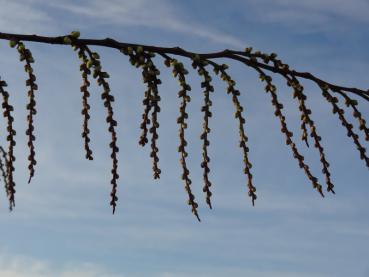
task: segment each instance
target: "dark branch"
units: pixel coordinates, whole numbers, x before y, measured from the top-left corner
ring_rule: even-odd
[[[350,92],[359,96],[369,101],[369,91],[361,89],[336,85],[323,80],[308,72],[301,72],[284,68],[276,67],[267,63],[267,58],[264,63],[256,59],[260,57],[262,59],[264,54],[236,51],[227,49],[219,52],[207,53],[198,53],[187,51],[179,47],[162,47],[121,42],[115,40],[110,38],[106,38],[104,39],[76,39],[73,44],[80,45],[101,46],[120,50],[124,48],[136,48],[140,46],[146,51],[162,54],[171,54],[191,58],[198,54],[203,59],[209,59],[226,58],[236,60],[240,60],[239,58],[243,57],[245,62],[247,59],[246,65],[250,66],[252,65],[274,73],[285,74],[290,74],[294,76],[313,81],[319,86],[327,85],[331,91],[341,91]],[[3,33],[0,32],[0,39],[28,41],[41,43],[65,45],[65,36],[48,37],[44,36],[19,34]]]

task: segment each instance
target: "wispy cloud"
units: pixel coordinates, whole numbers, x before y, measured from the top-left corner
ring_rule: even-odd
[[[99,266],[94,265],[90,263],[68,264],[61,268],[56,267],[44,261],[24,256],[16,255],[11,255],[3,253],[0,256],[0,276],[13,277],[49,277],[47,276],[64,277],[119,277],[117,275],[110,273],[105,269]],[[124,275],[118,275],[122,277]]]
[[[46,32],[50,30],[50,23],[53,21],[45,11],[39,9],[39,7],[35,6],[33,1],[14,1],[0,0],[0,24],[2,32],[27,33]]]
[[[91,1],[84,1],[83,4],[78,4],[68,1],[48,3],[50,6],[70,12],[74,14],[91,18],[102,23],[114,24],[118,24],[122,26],[140,26],[152,28],[156,28],[185,34],[191,36],[195,36],[210,40],[210,41],[236,47],[242,47],[246,44],[236,37],[196,23],[197,22],[189,22],[184,19],[179,11],[172,5],[170,1],[162,0],[156,1],[140,0],[134,1],[120,0],[116,0],[105,2],[95,0]]]
[[[289,27],[296,28],[303,32],[316,31],[331,31],[332,29],[343,28],[349,22],[357,23],[364,22],[368,22],[369,5],[368,1],[362,0],[347,1],[341,0],[331,0],[321,1],[317,0],[307,1],[279,0],[263,0],[259,1],[251,0],[242,4],[248,7],[249,12],[245,12],[247,17],[259,22],[288,24]],[[344,25],[340,23],[344,21]]]

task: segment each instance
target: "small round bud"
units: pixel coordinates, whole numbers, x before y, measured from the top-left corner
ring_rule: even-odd
[[[71,44],[72,43],[71,39],[67,36],[66,35],[63,39],[64,44]]]
[[[70,36],[76,39],[78,39],[80,36],[80,32],[78,31],[72,31],[70,34]]]
[[[19,42],[12,40],[9,41],[9,46],[12,48],[14,48],[17,44]]]
[[[88,60],[88,62],[86,64],[87,67],[90,68],[92,67],[93,63],[91,60]]]
[[[98,53],[94,52],[92,54],[92,58],[96,59],[100,59],[100,57]]]
[[[137,54],[141,54],[143,51],[143,47],[142,46],[138,46],[136,49]]]

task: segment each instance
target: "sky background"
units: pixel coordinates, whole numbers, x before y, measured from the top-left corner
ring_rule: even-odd
[[[34,67],[39,87],[36,96],[38,114],[35,118],[37,173],[31,184],[27,184],[26,105],[25,73],[15,50],[8,47],[8,42],[2,41],[0,45],[0,75],[8,82],[11,102],[15,106],[16,148],[16,209],[9,214],[5,192],[0,193],[0,276],[19,277],[32,276],[166,276],[313,276],[369,276],[369,202],[368,171],[351,141],[315,85],[303,81],[308,97],[307,104],[312,110],[331,168],[336,194],[321,198],[298,167],[280,131],[279,121],[274,117],[269,95],[265,94],[255,72],[238,63],[230,62],[230,71],[242,93],[240,99],[245,108],[246,128],[249,138],[250,156],[258,198],[253,208],[247,195],[246,179],[242,172],[242,154],[239,149],[237,123],[234,119],[231,98],[225,92],[225,86],[214,77],[213,112],[209,149],[214,210],[209,211],[202,195],[201,148],[200,139],[202,94],[199,77],[192,73],[187,77],[192,87],[192,100],[189,106],[188,163],[202,223],[198,223],[187,205],[176,149],[178,145],[178,85],[159,58],[155,60],[162,72],[159,153],[162,172],[160,181],[153,181],[149,150],[138,145],[144,88],[140,71],[130,65],[126,57],[115,50],[93,47],[101,54],[103,68],[110,73],[110,86],[117,100],[114,104],[115,116],[118,121],[119,165],[119,200],[116,214],[112,216],[109,204],[110,180],[109,136],[99,87],[91,85],[91,145],[94,152],[95,161],[85,161],[81,129],[82,124],[79,61],[70,47],[26,43],[36,60]],[[80,30],[83,38],[100,38],[111,37],[121,41],[166,46],[179,46],[197,52],[219,51],[228,48],[241,50],[248,46],[266,52],[277,52],[280,58],[299,71],[309,71],[326,80],[348,86],[368,88],[369,56],[367,49],[369,41],[369,2],[365,0],[293,1],[289,0],[207,1],[125,0],[103,1],[44,1],[38,0],[8,1],[0,0],[0,31],[55,36]],[[315,175],[323,182],[317,149],[308,149],[297,139],[300,135],[297,106],[283,80],[275,77],[289,125],[300,148]],[[364,116],[369,119],[368,103],[360,104]],[[4,119],[0,130],[5,134],[6,128]]]

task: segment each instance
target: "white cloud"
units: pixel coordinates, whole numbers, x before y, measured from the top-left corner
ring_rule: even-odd
[[[3,32],[25,33],[29,33],[44,32],[50,30],[50,25],[51,19],[46,12],[42,10],[35,6],[33,1],[14,1],[0,0],[0,25]]]
[[[272,1],[277,6],[292,10],[305,11],[306,15],[311,15],[308,13],[315,13],[327,16],[330,15],[336,15],[341,16],[344,18],[349,18],[353,20],[367,21],[368,19],[367,15],[369,11],[369,5],[368,1],[364,0],[355,0],[351,1],[339,0],[328,0],[322,1],[318,0],[302,1],[282,0]]]
[[[56,277],[122,277],[127,276],[122,273],[117,274],[111,273],[102,267],[90,263],[68,264],[60,268],[44,261],[24,256],[16,256],[5,254],[0,254],[0,276],[9,277],[47,277],[51,276]],[[190,269],[186,272],[182,270],[174,271],[152,272],[150,276],[159,277],[168,277],[197,276],[201,277],[214,276],[224,276],[229,273],[233,276],[251,276],[260,277],[273,276],[277,277],[281,276],[286,277],[295,276],[308,277],[316,277],[327,276],[317,273],[304,273],[291,271],[277,270],[247,270],[233,267],[231,268],[226,267],[226,268],[214,271],[214,268],[210,267],[204,268],[201,271]]]
[[[49,5],[81,16],[85,16],[104,23],[131,26],[142,26],[150,28],[157,28],[182,33],[188,35],[200,37],[218,43],[229,45],[235,47],[242,47],[246,44],[233,36],[198,24],[187,21],[183,19],[180,12],[174,8],[171,2],[165,0],[155,1],[142,0],[132,1],[123,0],[101,1],[93,0],[95,1],[86,1],[82,4],[76,4],[70,1],[61,3],[57,2],[49,3]]]
[[[289,27],[298,28],[301,32],[320,31],[331,31],[334,29],[344,29],[348,22],[368,22],[369,4],[367,0],[355,0],[351,1],[337,0],[327,0],[323,1],[319,0],[304,1],[282,0],[250,0],[246,5],[251,12],[245,14],[247,15],[249,21],[252,17],[256,22],[273,23],[277,23],[288,24]]]
[[[94,265],[90,263],[68,264],[61,268],[52,265],[44,261],[33,258],[22,256],[15,256],[7,254],[2,253],[0,256],[0,276],[9,277],[47,277],[51,276],[60,277],[117,277],[117,275],[110,273],[105,269],[99,266]]]

